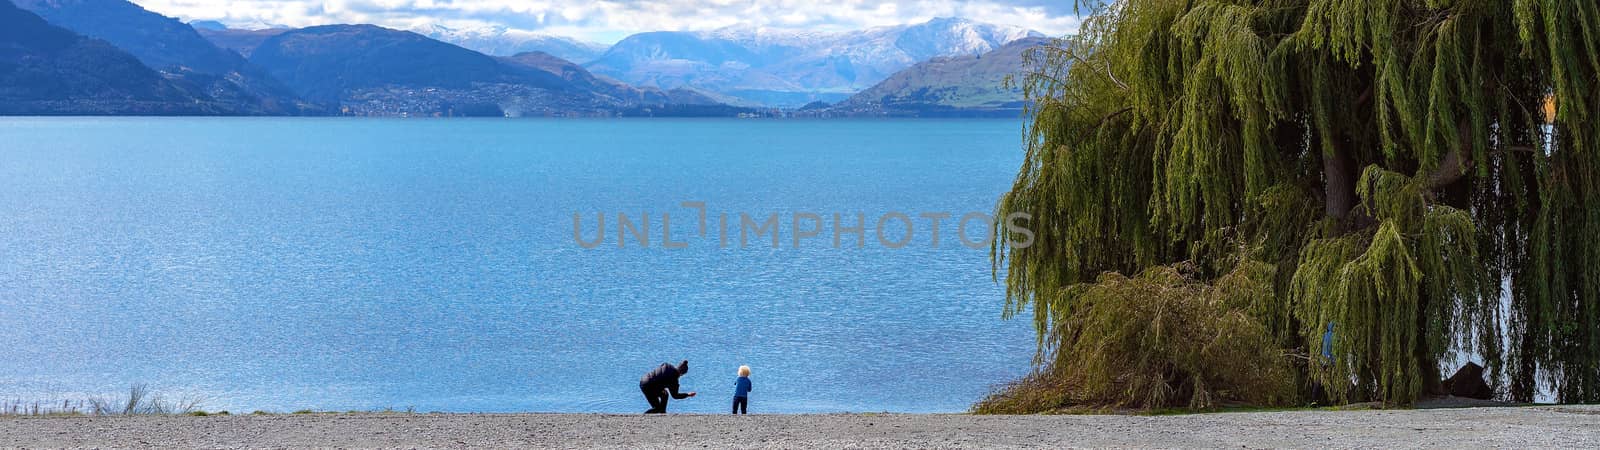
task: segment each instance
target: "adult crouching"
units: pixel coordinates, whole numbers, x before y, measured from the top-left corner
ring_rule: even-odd
[[[664,363],[641,378],[640,383],[641,390],[651,407],[645,414],[666,414],[669,396],[673,399],[683,399],[695,396],[696,392],[679,393],[679,379],[688,372],[688,360],[683,360],[675,367],[668,363]]]

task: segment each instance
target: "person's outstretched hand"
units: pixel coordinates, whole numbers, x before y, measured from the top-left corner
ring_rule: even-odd
[[[690,392],[688,392],[687,395],[689,397],[693,397],[697,395],[697,393],[692,391]]]

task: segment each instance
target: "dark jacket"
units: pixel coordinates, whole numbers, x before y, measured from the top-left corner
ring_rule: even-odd
[[[658,392],[663,389],[670,391],[671,396],[675,399],[685,399],[688,395],[679,393],[679,379],[682,375],[675,366],[664,362],[661,366],[646,374],[640,379],[640,384],[643,389],[650,392]]]

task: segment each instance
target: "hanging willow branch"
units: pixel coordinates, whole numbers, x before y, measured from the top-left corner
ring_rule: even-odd
[[[1463,356],[1482,361],[1504,397],[1527,402],[1545,387],[1565,402],[1600,402],[1600,9],[1594,0],[1124,0],[1105,5],[1089,16],[1079,34],[1030,55],[1030,74],[1018,83],[1032,102],[1021,174],[996,207],[1000,215],[1023,211],[1035,217],[1037,239],[1031,248],[1008,248],[1000,232],[994,246],[995,271],[1005,273],[1009,316],[1030,311],[1040,334],[1040,354],[1059,354],[1055,328],[1083,311],[1082,295],[1107,272],[1133,274],[1190,260],[1198,281],[1212,283],[1246,263],[1270,265],[1276,293],[1248,309],[1289,354],[1314,354],[1301,373],[1340,398],[1406,403],[1437,389],[1443,364]],[[1335,329],[1332,360],[1318,355],[1330,322]],[[1550,118],[1536,105],[1554,105]]]

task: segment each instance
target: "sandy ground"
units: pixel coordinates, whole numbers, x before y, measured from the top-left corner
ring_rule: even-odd
[[[598,447],[603,448],[797,448],[1146,447],[1283,447],[1348,448],[1352,447],[1511,448],[1547,447],[1600,449],[1600,406],[1383,411],[1319,411],[1226,413],[1174,416],[992,416],[867,414],[832,415],[670,416],[541,414],[472,415],[458,414],[337,414],[203,417],[0,417],[0,447],[193,448],[373,447],[436,448]]]

